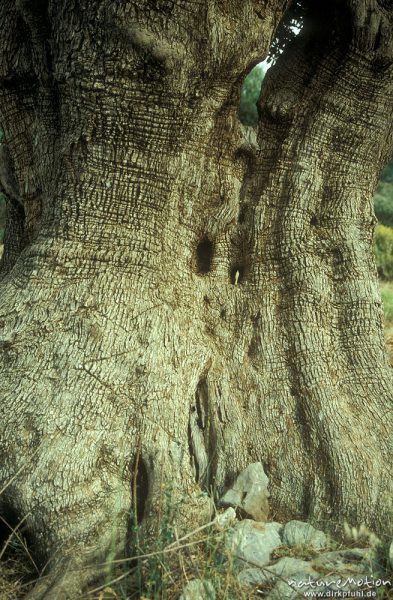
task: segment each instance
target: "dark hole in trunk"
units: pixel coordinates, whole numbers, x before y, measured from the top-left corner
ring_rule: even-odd
[[[149,491],[149,484],[148,471],[144,460],[140,456],[135,458],[131,468],[132,502],[135,524],[141,523],[145,513],[145,509]]]
[[[333,265],[336,266],[338,266],[344,263],[344,257],[342,252],[340,248],[336,247],[332,250]]]
[[[45,559],[36,552],[32,552],[35,546],[34,541],[23,519],[11,508],[2,506],[0,517],[0,549],[2,553],[1,561],[8,565],[13,569],[14,564],[17,570],[10,572],[10,580],[17,578],[18,582],[23,581],[26,585],[36,578],[39,571],[45,564]],[[7,574],[7,566],[4,566],[5,572]],[[0,563],[0,571],[2,571],[2,567]],[[33,565],[33,560],[37,561]],[[34,553],[34,559],[31,557]]]
[[[211,271],[213,255],[214,251],[214,245],[212,241],[206,236],[198,243],[196,250],[196,260],[197,272],[201,274],[205,274]]]
[[[5,509],[2,506],[2,511],[0,517],[0,548],[4,548],[3,547],[12,532],[13,529],[17,527],[19,520],[16,514],[13,510],[9,509]],[[19,528],[18,531],[20,533]]]
[[[240,209],[238,216],[238,222],[239,224],[243,224],[245,222],[246,212],[246,206],[242,206]]]

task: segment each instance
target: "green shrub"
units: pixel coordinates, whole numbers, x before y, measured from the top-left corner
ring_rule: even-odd
[[[381,175],[381,180],[385,182],[392,183],[393,183],[393,160],[391,160],[386,166],[383,171]]]
[[[377,192],[374,198],[374,205],[375,213],[379,221],[384,225],[388,227],[393,227],[393,182],[387,181],[380,181],[378,187]]]
[[[383,302],[384,313],[384,317],[387,324],[393,323],[393,285],[389,283],[385,283],[381,285],[381,294]]]
[[[376,228],[375,235],[375,253],[378,271],[379,276],[383,279],[388,280],[393,280],[393,228],[379,224]]]
[[[256,104],[259,98],[261,88],[265,72],[264,68],[261,64],[257,64],[245,78],[241,90],[240,96],[239,119],[245,125],[255,125],[258,120],[258,114]]]

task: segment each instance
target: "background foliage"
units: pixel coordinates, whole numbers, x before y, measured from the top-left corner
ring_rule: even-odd
[[[388,227],[393,227],[393,159],[385,168],[382,173],[381,177],[374,200],[375,212],[378,219],[382,224]]]
[[[258,113],[256,104],[258,100],[265,73],[265,69],[262,64],[258,64],[253,68],[245,78],[241,90],[240,97],[239,118],[242,123],[250,126],[255,125],[258,121]]]
[[[382,224],[379,224],[376,229],[375,234],[375,252],[377,263],[378,273],[381,278],[385,280],[393,280],[393,227],[388,227]]]

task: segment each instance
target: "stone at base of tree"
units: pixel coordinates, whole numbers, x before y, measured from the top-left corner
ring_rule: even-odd
[[[268,499],[269,495],[267,489],[269,481],[264,471],[261,462],[251,464],[240,473],[232,487],[224,494],[220,501],[220,506],[230,506],[234,508],[240,508],[248,515],[257,521],[266,521],[269,511]]]
[[[269,563],[272,551],[282,544],[279,532],[283,525],[274,522],[266,523],[259,523],[249,519],[238,522],[232,529],[228,531],[225,543],[228,550],[235,560],[239,565],[250,566],[263,567]]]
[[[285,524],[282,534],[283,544],[291,546],[304,545],[315,550],[319,550],[328,546],[328,539],[326,535],[323,531],[317,530],[311,525],[305,522],[293,520]]]
[[[236,515],[234,508],[230,507],[222,513],[217,515],[214,521],[216,528],[220,531],[224,530],[231,526],[235,524],[237,520]]]
[[[286,578],[301,573],[317,577],[318,573],[313,569],[310,561],[307,561],[291,557],[283,557],[275,563],[270,565],[265,568],[248,568],[244,569],[239,573],[238,578],[241,584],[251,586],[259,585],[261,586],[274,584],[278,578]]]
[[[333,593],[350,592],[365,588],[369,590],[375,580],[374,572],[378,572],[377,551],[375,547],[367,548],[349,548],[336,551],[330,551],[320,552],[314,559],[304,560],[288,556],[272,562],[266,562],[258,568],[249,566],[242,569],[238,574],[238,580],[245,587],[257,588],[266,595],[270,590],[269,600],[288,600],[302,596],[304,592],[316,592],[331,597]],[[262,550],[256,545],[252,546],[252,553],[245,543],[241,549],[250,562],[256,563],[265,561],[268,554],[267,549]],[[315,547],[305,544],[297,539],[297,545],[304,545],[306,549],[316,552]],[[241,554],[238,550],[233,553],[235,557]],[[281,526],[283,539],[285,527]],[[280,525],[274,524],[279,532]],[[315,542],[315,537],[308,538]],[[240,522],[236,528],[240,530]],[[290,547],[287,552],[292,552]],[[298,530],[302,528],[297,525]]]
[[[183,590],[179,600],[215,600],[216,596],[214,587],[210,581],[197,579],[191,581],[187,584]]]
[[[246,489],[257,491],[249,481],[263,481],[260,463],[255,463],[241,473],[233,486],[221,499],[221,505],[231,505],[226,511],[216,517],[214,522],[217,529],[221,531],[226,529],[225,546],[236,570],[238,581],[246,589],[257,588],[270,600],[284,600],[301,597],[306,593],[315,592],[330,597],[336,593],[358,591],[363,585],[374,586],[375,579],[373,574],[380,572],[381,568],[378,562],[378,540],[368,531],[368,548],[346,548],[339,550],[331,550],[331,539],[322,531],[303,521],[292,520],[283,525],[276,522],[258,522],[252,519],[237,521],[235,508],[240,507],[245,511],[247,505],[242,495],[246,493]],[[284,552],[289,555],[278,559],[272,558],[273,551],[280,547],[281,556]],[[389,562],[393,568],[393,541],[389,550]],[[298,558],[290,555],[296,553]]]

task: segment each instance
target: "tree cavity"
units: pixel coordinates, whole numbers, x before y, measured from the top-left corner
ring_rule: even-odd
[[[132,500],[133,511],[135,524],[138,524],[142,522],[145,512],[146,503],[149,492],[149,483],[148,470],[144,460],[138,453],[132,464],[131,470]]]
[[[204,236],[198,244],[196,248],[196,267],[197,273],[204,275],[210,272],[212,268],[212,263],[214,252],[214,244],[212,240],[210,240],[208,236]]]

